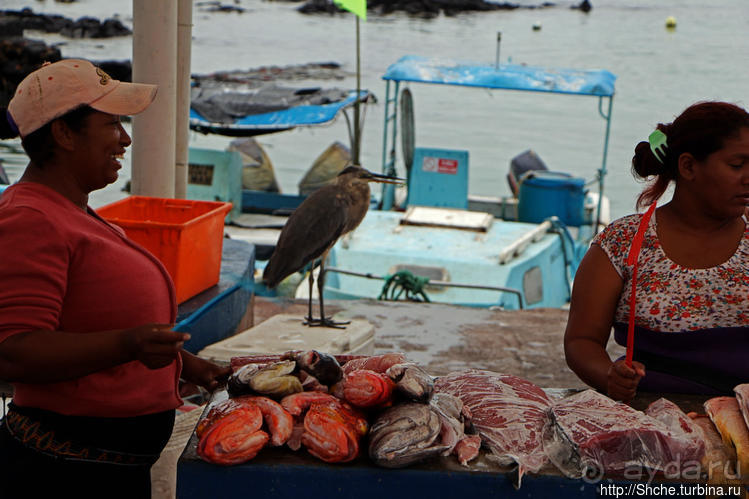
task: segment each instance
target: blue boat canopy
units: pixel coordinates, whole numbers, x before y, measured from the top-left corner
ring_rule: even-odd
[[[252,114],[238,118],[231,123],[210,121],[192,108],[190,110],[190,128],[204,133],[214,133],[233,136],[249,136],[286,130],[300,126],[311,126],[325,124],[335,119],[342,110],[354,104],[357,99],[356,89],[348,92],[344,99],[332,103],[317,105],[301,105],[281,110],[259,114]],[[360,101],[365,101],[369,95],[368,90],[361,90],[359,94]]]
[[[408,55],[403,57],[389,67],[383,76],[384,80],[405,81],[500,89],[518,90],[611,97],[614,93],[616,76],[607,70],[552,69],[513,64],[500,64],[498,68],[490,65],[458,62],[437,58],[430,58]]]

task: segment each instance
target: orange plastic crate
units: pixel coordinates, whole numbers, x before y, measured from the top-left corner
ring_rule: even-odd
[[[124,199],[99,208],[96,212],[107,221],[121,227],[131,239],[144,247],[161,261],[174,281],[177,302],[181,303],[219,282],[223,238],[224,218],[232,207],[232,203],[133,196]]]

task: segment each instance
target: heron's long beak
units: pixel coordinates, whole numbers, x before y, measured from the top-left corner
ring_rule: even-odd
[[[367,180],[371,182],[385,183],[399,185],[403,185],[406,183],[405,179],[394,176],[383,175],[381,174],[377,174],[369,172],[371,176]]]

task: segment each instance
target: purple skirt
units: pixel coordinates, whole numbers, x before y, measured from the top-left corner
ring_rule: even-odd
[[[633,359],[645,365],[646,375],[640,382],[639,390],[649,392],[704,394],[710,395],[733,394],[733,386],[749,381],[749,327],[734,327],[703,329],[694,331],[663,333],[636,326],[634,333],[634,344]],[[614,323],[614,339],[619,345],[626,346],[627,340],[627,323]]]

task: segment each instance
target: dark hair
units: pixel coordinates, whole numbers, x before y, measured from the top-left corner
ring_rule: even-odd
[[[11,124],[8,118],[8,114],[7,107],[0,107],[0,140],[15,138],[19,135],[18,131]]]
[[[749,113],[737,105],[725,102],[705,101],[691,105],[669,124],[658,124],[657,128],[667,136],[667,145],[664,163],[660,163],[651,150],[649,142],[645,141],[638,143],[635,148],[635,153],[632,159],[632,169],[635,176],[644,179],[655,176],[655,180],[638,195],[636,207],[640,208],[648,205],[656,200],[664,193],[671,181],[676,181],[678,177],[678,159],[682,153],[690,153],[697,161],[703,161],[711,154],[722,148],[726,138],[737,136],[741,128],[749,127]]]
[[[22,138],[22,145],[31,162],[40,167],[46,163],[53,159],[55,145],[51,130],[51,121],[33,132]],[[58,118],[64,121],[68,127],[77,132],[83,128],[87,117],[96,110],[86,105],[82,105],[72,110]],[[12,127],[7,117],[7,108],[0,108],[0,139],[14,138],[19,135],[18,131]]]

